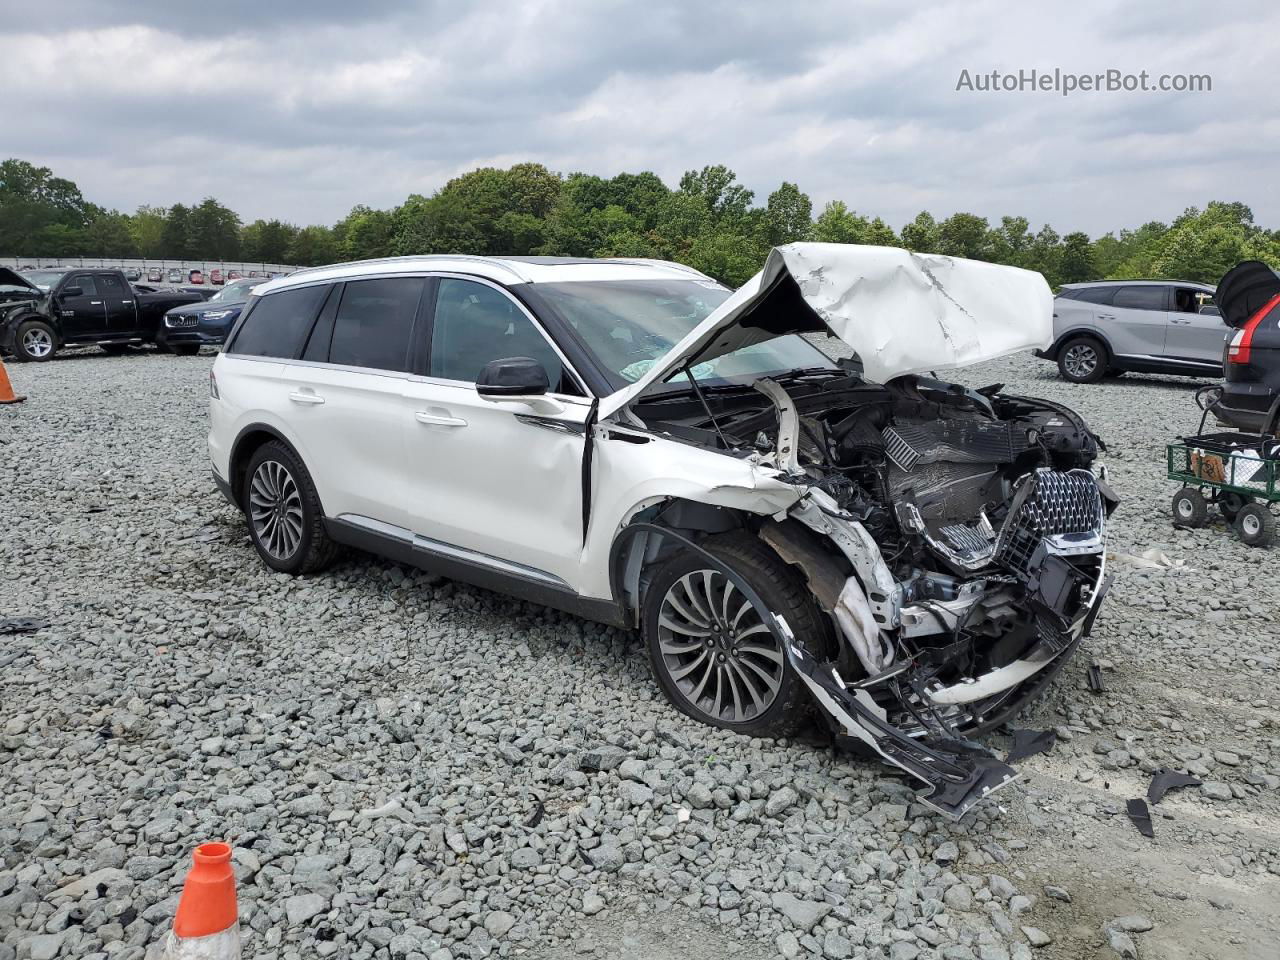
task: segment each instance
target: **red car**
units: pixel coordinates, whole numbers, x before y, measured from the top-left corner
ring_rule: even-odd
[[[189,272],[188,283],[199,285],[204,283],[204,276],[202,271],[198,269],[194,269]]]
[[[209,278],[210,283],[216,285],[222,285],[224,281],[221,269],[216,268],[210,271]]]
[[[240,271],[234,270],[230,270],[227,274],[227,281],[229,282],[237,279],[241,279],[242,275]]]

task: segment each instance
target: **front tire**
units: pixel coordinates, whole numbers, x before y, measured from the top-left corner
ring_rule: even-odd
[[[27,320],[17,328],[14,345],[15,356],[19,361],[36,362],[46,362],[54,357],[58,344],[56,335],[50,324],[37,320]]]
[[[660,567],[645,595],[642,624],[653,673],[666,698],[678,709],[703,723],[752,736],[778,737],[793,735],[807,720],[809,694],[759,612],[723,574],[702,557],[685,550]],[[832,641],[832,629],[796,570],[784,562],[759,539],[743,532],[711,537],[702,546],[744,579],[774,614],[783,617],[798,640],[811,649],[824,648]]]
[[[242,503],[252,541],[264,563],[275,570],[293,575],[317,572],[331,563],[338,549],[324,531],[322,509],[310,476],[300,459],[289,447],[278,441],[271,441],[258,448],[251,457],[246,469]]]
[[[1108,364],[1105,350],[1096,339],[1086,336],[1079,336],[1068,340],[1060,348],[1058,354],[1058,366],[1061,376],[1070,382],[1077,383],[1097,383],[1107,374]]]
[[[1201,528],[1207,523],[1208,513],[1207,503],[1204,497],[1197,489],[1185,487],[1175,493],[1171,505],[1171,510],[1175,526],[1189,528]]]

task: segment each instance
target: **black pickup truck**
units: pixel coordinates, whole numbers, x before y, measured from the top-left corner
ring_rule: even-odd
[[[178,290],[161,290],[129,283],[120,269],[69,269],[45,291],[11,269],[0,267],[0,285],[11,290],[15,286],[30,287],[30,298],[0,304],[0,350],[21,361],[48,361],[62,346],[99,345],[108,353],[120,353],[132,345],[154,342],[163,314],[172,307],[203,301],[201,295]]]

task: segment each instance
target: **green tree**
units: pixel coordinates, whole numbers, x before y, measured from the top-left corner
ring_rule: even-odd
[[[900,246],[899,241],[893,230],[878,217],[871,220],[851,210],[841,201],[831,201],[826,205],[813,226],[813,239],[821,242],[863,244],[886,246]]]
[[[193,258],[197,255],[191,250],[190,223],[190,211],[184,204],[175,204],[169,208],[162,235],[163,257],[169,259],[186,259]]]
[[[166,208],[143,205],[139,207],[135,213],[129,220],[129,228],[133,242],[139,256],[146,258],[161,258],[165,257],[164,246],[164,235],[167,213]]]
[[[1082,232],[1073,232],[1063,237],[1062,250],[1058,265],[1058,283],[1071,283],[1099,279],[1093,256],[1093,249],[1088,235]]]
[[[84,231],[84,255],[104,257],[131,258],[137,256],[139,251],[130,228],[130,218],[116,211],[106,211],[96,214]]]
[[[287,249],[284,262],[302,266],[316,266],[338,262],[340,258],[336,241],[330,228],[320,225],[302,227],[294,236]]]
[[[705,166],[701,171],[687,171],[680,180],[679,189],[681,193],[701,200],[714,220],[741,218],[746,214],[754,195],[752,191],[736,182],[736,174],[724,165]]]
[[[187,223],[188,240],[187,245],[191,257],[212,260],[237,260],[240,256],[240,218],[232,211],[209,196],[189,212]]]
[[[269,221],[260,219],[244,227],[241,232],[242,258],[251,262],[287,264],[288,250],[298,232],[298,227],[274,219]]]
[[[65,245],[74,242],[91,220],[91,208],[72,181],[54,176],[49,168],[36,166],[26,161],[14,158],[0,162],[0,250],[22,255],[49,256],[66,256]]]
[[[812,215],[812,201],[795,184],[784,182],[767,199],[765,218],[766,233],[769,243],[774,246],[808,239],[813,230]]]
[[[983,260],[988,259],[990,252],[988,241],[988,223],[986,219],[969,213],[956,213],[938,225],[937,242],[937,252],[947,255],[966,258]]]
[[[361,260],[388,256],[392,254],[394,238],[394,220],[391,211],[376,210],[363,206],[356,206],[346,218],[334,227],[334,233],[339,245],[340,256],[345,260]]]
[[[902,244],[908,249],[920,253],[938,253],[939,235],[939,228],[934,218],[926,211],[917,215],[912,222],[904,226],[901,233]]]

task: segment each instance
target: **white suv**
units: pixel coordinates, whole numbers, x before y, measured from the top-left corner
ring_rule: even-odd
[[[209,445],[217,484],[246,517],[253,542],[268,567],[296,575],[321,570],[345,544],[609,623],[643,630],[657,682],[676,707],[705,722],[758,736],[794,731],[815,704],[834,729],[926,782],[923,800],[955,817],[1016,773],[965,738],[1002,722],[1042,688],[1088,633],[1105,591],[1103,526],[1115,498],[1091,469],[1098,443],[1077,415],[1053,403],[963,387],[919,375],[1049,343],[1053,300],[1042,277],[1028,271],[884,248],[799,243],[773,251],[762,273],[735,293],[686,266],[650,261],[529,258],[411,257],[309,269],[259,287],[213,368]],[[835,363],[800,334],[837,336],[857,356]]]

